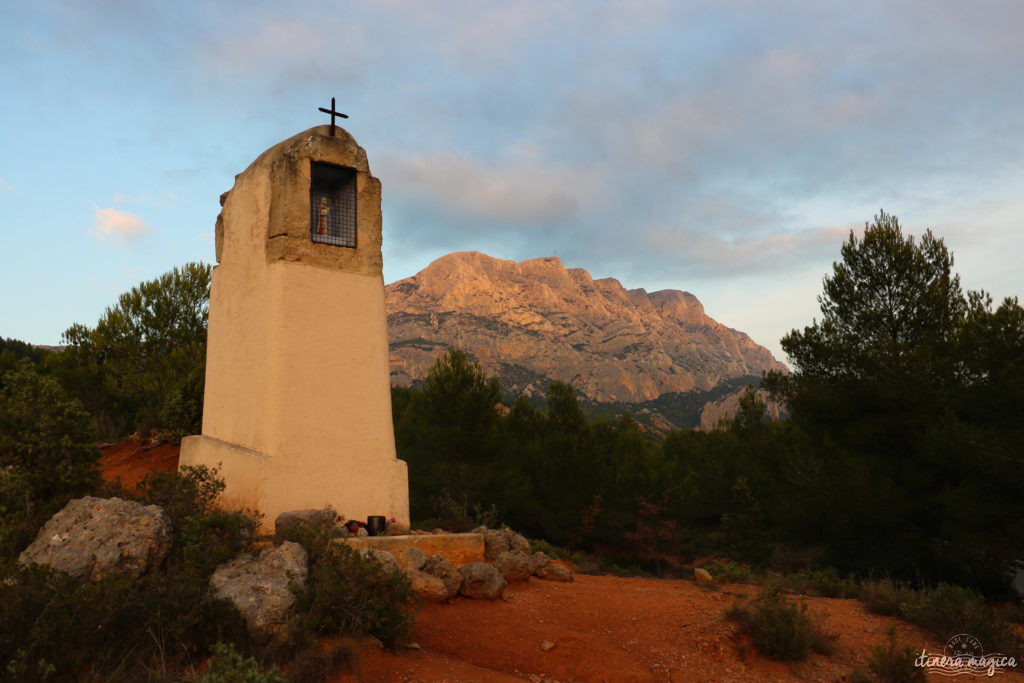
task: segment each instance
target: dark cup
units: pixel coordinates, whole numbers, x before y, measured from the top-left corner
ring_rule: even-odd
[[[385,516],[369,516],[367,520],[366,526],[369,536],[375,536],[384,535],[386,531],[387,523]]]

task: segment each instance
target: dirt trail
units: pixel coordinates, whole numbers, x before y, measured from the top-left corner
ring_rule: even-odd
[[[804,662],[780,663],[763,658],[723,613],[729,605],[758,590],[754,586],[728,585],[705,588],[690,581],[622,578],[577,575],[575,583],[565,584],[535,580],[510,585],[503,600],[492,602],[457,599],[450,604],[424,605],[417,614],[414,639],[420,649],[407,649],[394,653],[368,648],[362,652],[354,672],[341,673],[331,680],[337,683],[388,681],[726,681],[839,680],[855,669],[867,672],[872,645],[884,641],[889,624],[896,624],[899,640],[920,652],[942,653],[944,642],[911,625],[872,614],[857,600],[806,598],[810,613],[820,619],[826,632],[835,635],[836,652],[828,656],[813,654]],[[177,467],[178,447],[166,445],[148,447],[131,442],[105,447],[101,466],[107,478],[119,477],[126,486],[134,486],[149,470],[172,471]],[[1024,672],[1004,674],[1003,680],[1024,680]],[[929,680],[949,680],[934,674]]]
[[[689,581],[580,576],[570,585],[533,580],[509,586],[505,600],[493,602],[459,600],[449,605],[428,605],[419,610],[414,641],[423,649],[398,652],[370,651],[363,653],[356,672],[339,676],[335,681],[726,681],[837,680],[857,668],[867,673],[871,646],[883,640],[890,624],[896,624],[900,640],[920,649],[941,652],[943,643],[914,627],[870,613],[856,600],[808,598],[809,611],[823,620],[825,631],[836,635],[836,652],[829,656],[813,654],[805,661],[791,664],[765,660],[738,632],[735,624],[723,618],[725,607],[755,590],[752,586],[728,585],[707,590]],[[554,646],[545,651],[545,640]]]

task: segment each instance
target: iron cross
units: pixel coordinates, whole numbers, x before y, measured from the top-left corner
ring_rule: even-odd
[[[335,117],[339,116],[343,118],[348,118],[348,115],[335,111],[335,98],[332,97],[330,110],[320,106],[319,111],[326,113],[331,115],[331,136],[335,136]]]

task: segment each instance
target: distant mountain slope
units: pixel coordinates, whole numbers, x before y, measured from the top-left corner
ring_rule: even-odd
[[[387,285],[386,292],[393,384],[408,385],[423,378],[437,357],[451,347],[460,348],[483,366],[488,375],[500,377],[504,388],[514,394],[542,395],[552,380],[571,383],[582,397],[596,403],[649,404],[666,395],[714,392],[771,369],[786,370],[768,351],[745,335],[708,317],[698,299],[688,292],[665,290],[649,293],[642,289],[627,290],[614,278],[594,280],[584,269],[566,269],[556,256],[517,262],[497,259],[478,252],[458,252],[441,257],[413,277]]]

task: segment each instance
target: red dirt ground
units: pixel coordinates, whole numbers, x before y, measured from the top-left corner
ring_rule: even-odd
[[[835,639],[835,652],[828,656],[813,654],[804,662],[782,663],[764,659],[723,613],[728,606],[758,590],[754,586],[726,585],[705,588],[688,581],[577,575],[575,583],[565,584],[533,580],[510,585],[503,600],[492,602],[457,599],[450,604],[424,605],[417,614],[414,639],[419,648],[392,653],[368,647],[362,651],[353,672],[340,673],[331,680],[337,683],[389,681],[725,681],[842,680],[856,668],[866,673],[872,646],[884,640],[888,627],[895,624],[900,641],[920,652],[942,653],[944,642],[913,626],[872,614],[857,600],[805,598],[810,612]],[[108,480],[119,476],[125,486],[134,486],[142,476],[153,470],[172,471],[177,467],[178,447],[167,445],[144,447],[136,441],[104,447],[100,466]],[[1024,680],[1024,672],[1006,674],[1011,680]],[[929,679],[949,680],[934,674]]]
[[[729,585],[705,590],[692,582],[579,575],[571,585],[534,580],[509,586],[505,600],[493,602],[458,600],[450,605],[425,605],[417,616],[415,641],[422,649],[393,653],[377,650],[362,653],[354,674],[340,675],[335,681],[650,681],[726,681],[839,680],[856,668],[866,673],[872,645],[884,640],[889,625],[895,623],[900,640],[919,651],[942,652],[943,643],[914,627],[870,613],[856,600],[807,598],[810,613],[821,619],[826,632],[836,636],[834,655],[812,654],[805,662],[781,663],[762,658],[745,637],[738,636],[736,625],[722,616],[727,606],[755,590],[752,586]],[[541,646],[546,640],[554,646],[547,650]]]
[[[102,453],[99,465],[105,479],[112,483],[119,479],[122,486],[131,491],[146,474],[154,471],[173,472],[177,470],[180,447],[170,444],[145,445],[136,436],[124,442],[100,446]]]

